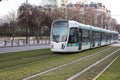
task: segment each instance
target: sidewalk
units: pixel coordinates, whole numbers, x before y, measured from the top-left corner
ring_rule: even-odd
[[[39,49],[51,48],[50,47],[48,44],[43,44],[45,45],[38,45],[26,46],[14,47],[8,47],[0,48],[0,53],[15,52],[22,51],[32,50]]]

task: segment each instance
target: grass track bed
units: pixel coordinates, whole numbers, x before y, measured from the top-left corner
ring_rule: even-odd
[[[108,66],[112,61],[113,60],[119,55],[120,51],[116,53],[108,58],[101,62],[97,65],[91,68],[84,73],[74,79],[75,80],[93,80],[93,78],[99,74],[106,66],[107,68],[107,64]],[[109,79],[99,79],[102,80],[111,80]],[[115,79],[110,79],[113,80],[117,80]],[[106,77],[108,77],[107,74]]]
[[[9,53],[3,54],[5,53],[1,54],[0,55],[0,64],[2,62],[13,61],[11,60],[16,60],[24,58],[34,57],[42,55],[46,55],[50,53],[50,49],[43,49],[39,50],[34,50],[28,51],[14,52]]]
[[[114,48],[108,51],[104,51],[104,53],[101,53],[97,55],[90,57],[86,59],[81,60],[77,62],[73,63],[62,68],[58,69],[54,71],[48,72],[50,73],[43,74],[39,76],[35,77],[29,80],[64,80],[69,77],[78,72],[79,71],[83,70],[85,68],[90,65],[99,60],[105,56],[109,55],[109,54],[117,49],[118,48]]]
[[[120,56],[119,57],[108,69],[104,72],[103,73],[101,76],[96,79],[97,80],[120,80]],[[120,55],[120,51],[119,54]],[[108,76],[109,76],[109,77],[108,78]]]
[[[7,69],[0,69],[0,80],[15,80],[22,79],[24,77],[32,75],[36,73],[44,71],[57,66],[61,65],[74,60],[78,58],[86,56],[102,50],[106,48],[109,48],[109,46],[104,46],[106,47],[102,47],[90,50],[84,51],[79,53],[71,54],[55,54],[51,53],[49,49],[37,50],[31,51],[19,52],[19,55],[18,52],[14,53],[6,54],[0,54],[0,64],[1,62],[4,63],[4,62],[7,63],[7,61],[9,65],[12,65],[8,62],[13,62],[11,61],[15,62],[13,61],[17,62],[16,60],[22,60],[23,57],[26,58],[26,62],[28,60],[27,64],[29,62],[29,59],[27,58],[30,58],[30,61],[32,59],[34,63],[32,63],[23,65],[23,63],[20,63],[19,62],[16,64],[17,63],[13,63],[13,65],[16,65],[17,67],[11,68],[10,69],[8,65]],[[45,55],[43,54],[53,55],[51,56],[55,55],[55,57],[46,58],[42,60],[36,59],[36,57],[41,56]],[[18,65],[18,63],[22,65],[20,66],[17,66]],[[35,59],[37,60],[34,60]]]
[[[18,52],[14,53],[8,53],[7,55],[5,54],[6,55],[1,54],[0,56],[3,58],[0,58],[0,71],[2,69],[6,69],[6,68],[18,66],[27,64],[36,62],[37,61],[43,60],[46,59],[60,55],[58,54],[51,54],[50,50],[48,49],[44,49],[42,50],[37,50],[33,51],[35,50],[31,51]]]

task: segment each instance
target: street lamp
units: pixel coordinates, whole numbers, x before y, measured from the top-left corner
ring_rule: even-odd
[[[26,9],[27,7],[26,16],[26,44],[28,44],[28,0],[26,0],[26,6],[27,4]]]

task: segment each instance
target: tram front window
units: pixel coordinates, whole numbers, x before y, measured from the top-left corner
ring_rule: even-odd
[[[66,42],[67,41],[67,37],[68,33],[67,35],[68,31],[68,22],[66,21],[57,21],[56,23],[55,21],[52,27],[52,41],[55,42]]]

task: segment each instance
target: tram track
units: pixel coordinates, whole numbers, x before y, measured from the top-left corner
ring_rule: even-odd
[[[19,60],[19,59],[32,58],[32,57],[37,57],[37,56],[46,56],[46,55],[50,55],[50,52],[45,52],[45,51],[43,53],[41,53],[37,51],[37,52],[34,52],[38,54],[33,54],[32,55],[28,53],[26,54],[27,51],[23,51],[23,53],[25,53],[26,55],[22,54],[22,55],[19,55],[21,52],[17,52],[14,54],[14,53],[12,53],[10,54],[8,53],[8,55],[7,54],[1,54],[1,56],[0,56],[0,62],[9,62],[9,61]],[[9,58],[6,58],[6,56],[9,56]],[[5,55],[3,58],[2,55]],[[11,57],[11,56],[15,56],[15,57]],[[17,55],[16,57],[15,55]],[[4,59],[5,57],[6,59]],[[47,49],[44,49],[47,50]],[[13,54],[11,55],[11,54]],[[33,51],[32,51],[33,52]],[[10,56],[9,56],[10,55]]]
[[[95,79],[99,76],[97,75],[103,74],[100,72],[102,72],[112,64],[120,55],[119,56],[120,51],[119,49],[119,51],[112,55],[107,58],[96,65],[87,70],[83,73],[80,75],[79,75],[75,78],[72,80],[97,80]],[[112,79],[110,80],[114,80],[116,79]],[[80,72],[79,70],[78,74]],[[114,50],[114,52],[115,52],[115,51]],[[106,76],[107,78],[107,75]]]
[[[90,55],[88,55],[86,56],[75,60],[71,62],[66,63],[62,65],[58,66],[48,70],[38,73],[34,75],[29,76],[29,77],[24,78],[21,80],[27,80],[37,76],[39,76],[46,73],[56,70],[71,64],[77,62],[81,60],[83,60],[96,55],[108,50],[112,49],[114,47],[112,47],[98,52],[96,53],[94,53]]]
[[[42,59],[43,60],[38,60],[34,62],[23,64],[18,65],[6,68],[0,69],[0,78],[1,76],[0,80],[4,80],[4,79],[9,80],[18,80],[18,79],[20,80],[27,77],[26,76],[30,77],[29,76],[31,75],[46,71],[47,70],[63,65],[76,60],[82,58],[86,57],[87,58],[86,56],[91,56],[89,55],[93,56],[91,55],[95,56],[95,52],[96,54],[100,54],[101,51],[101,54],[103,50],[103,52],[108,51],[114,49],[116,49],[116,47],[101,47],[103,48],[98,48],[90,50],[84,51],[80,52],[82,53],[68,54],[54,54],[56,55],[48,58],[47,57]],[[51,55],[55,55],[52,53],[52,54],[50,53]],[[9,77],[10,75],[13,77]],[[16,73],[17,75],[13,74]],[[8,74],[9,76],[5,75]],[[17,76],[18,74],[20,76]],[[2,77],[3,79],[1,79]],[[47,56],[47,53],[46,54]],[[34,70],[31,70],[32,69]],[[14,77],[15,76],[17,77]]]
[[[0,60],[0,71],[3,70],[10,69],[22,66],[30,64],[39,62],[47,59],[55,57],[61,56],[63,55],[57,54],[53,54],[52,52],[52,54],[48,52],[49,53],[43,53],[38,55],[23,57],[19,57],[17,60],[16,58],[14,59],[4,61]],[[31,59],[33,60],[32,61],[28,61],[26,60]],[[111,48],[107,48],[110,49],[114,47],[109,47]],[[22,60],[21,61],[21,62],[18,61]],[[9,66],[7,65],[10,64]],[[94,55],[93,53],[92,55]],[[106,49],[105,48],[105,50],[106,50]],[[104,51],[104,50],[103,49],[103,51]],[[100,52],[101,52],[101,51],[100,50]],[[99,52],[98,51],[98,53],[99,53]],[[34,59],[32,59],[32,58],[33,58]],[[24,61],[25,61],[25,62],[24,63]],[[15,63],[17,64],[14,64]]]
[[[50,71],[39,75],[35,76],[29,79],[32,80],[42,80],[40,79],[47,80],[54,80],[52,79],[58,80],[65,80],[66,79],[65,76],[67,75],[68,77],[68,75],[71,71],[72,69],[74,71],[75,68],[78,68],[78,66],[81,67],[83,65],[85,65],[83,64],[87,61],[85,60],[89,61],[90,59],[90,57],[89,60],[87,60],[88,58],[86,59],[84,59],[80,61],[73,63],[71,64],[73,65],[69,64],[69,66],[67,65],[63,67],[59,68],[55,70]],[[106,57],[106,59],[108,58],[110,58],[108,57],[120,50],[117,49],[116,50],[112,50],[112,53],[109,49],[108,55],[105,56],[105,54],[102,59],[102,57],[99,59],[96,58],[97,60],[88,65],[83,67],[84,68],[79,68],[78,70],[81,69],[80,71],[84,70],[85,69],[89,66],[90,66],[95,63],[96,63],[97,66],[98,62],[103,62],[101,61],[105,60],[104,58]],[[61,76],[65,77],[63,78],[59,77]],[[87,80],[85,79],[79,79],[82,80]],[[30,80],[28,79],[23,79],[26,80]],[[99,56],[98,54],[97,56]],[[77,65],[78,63],[79,65]],[[91,78],[90,80],[92,80]],[[77,67],[74,67],[75,66]],[[69,68],[70,67],[72,68]],[[67,71],[69,72],[66,72]],[[56,76],[56,79],[55,78]]]
[[[98,75],[93,78],[93,80],[95,80],[106,70],[117,60],[120,56],[120,55],[118,56],[113,60],[112,61],[109,65],[108,65],[98,74],[96,74]]]
[[[113,52],[107,56],[103,58],[98,61],[97,61],[91,65],[84,69],[78,73],[72,76],[65,80],[74,80],[74,79],[82,74],[93,67],[97,65],[111,56],[117,52],[120,51],[120,49],[117,49],[117,50]],[[95,77],[94,80],[96,79]],[[113,61],[114,61],[114,60],[113,59]]]
[[[12,68],[16,68],[16,67],[24,66],[25,65],[36,63],[45,60],[45,59],[49,59],[49,58],[57,57],[59,55],[53,54],[53,55],[44,55],[44,56],[42,55],[42,57],[40,58],[39,57],[35,57],[36,59],[34,61],[22,62],[22,63],[19,63],[14,65],[14,64],[9,66],[6,66],[7,65],[7,62],[6,63],[4,62],[4,64],[6,64],[6,65],[3,65],[3,66],[0,65],[0,72],[1,70],[12,69]],[[13,63],[13,61],[8,61],[10,62]],[[24,58],[24,60],[28,58]],[[18,60],[14,62],[17,62]],[[1,65],[2,63],[0,63]],[[39,59],[38,58],[39,58]],[[10,64],[10,63],[9,63]],[[6,66],[6,67],[5,66]]]

